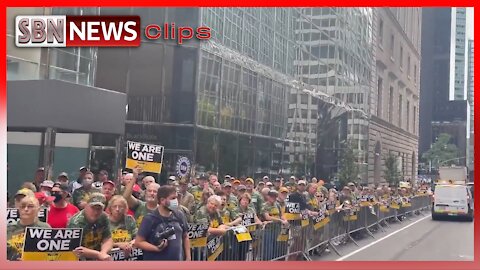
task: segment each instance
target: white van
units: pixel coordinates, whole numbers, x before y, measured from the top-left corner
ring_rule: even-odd
[[[435,186],[434,197],[432,208],[432,219],[437,220],[441,216],[466,217],[468,221],[473,221],[473,198],[468,187],[465,185],[440,184]]]

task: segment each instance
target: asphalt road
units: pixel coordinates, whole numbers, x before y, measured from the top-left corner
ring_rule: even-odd
[[[374,238],[368,236],[357,241],[359,246],[349,243],[345,245],[337,246],[340,256],[333,251],[326,253],[319,257],[314,257],[311,259],[326,261],[330,260],[345,261],[458,261],[473,261],[474,249],[474,241],[473,237],[474,229],[473,222],[459,221],[450,219],[438,221],[433,221],[428,213],[423,216],[419,216],[399,223],[391,224],[390,228],[386,228],[384,232],[379,231],[374,233]]]

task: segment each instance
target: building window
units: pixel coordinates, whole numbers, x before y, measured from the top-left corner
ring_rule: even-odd
[[[416,125],[417,109],[415,105],[413,108],[413,134],[416,134]]]
[[[403,69],[403,48],[404,47],[400,46],[400,54],[399,59],[400,65],[400,69]]]
[[[398,114],[399,118],[397,119],[400,121],[398,121],[400,129],[402,126],[402,117],[403,119],[402,114],[402,95],[399,95],[399,99]]]
[[[411,72],[410,74],[411,68],[410,69],[411,62],[411,56],[409,55],[407,59],[407,75],[410,79]]]
[[[415,63],[414,68],[414,75],[413,73],[414,77],[414,81],[416,85],[417,81],[417,66]]]
[[[383,38],[384,28],[384,24],[383,20],[380,19],[379,26],[379,44],[382,45],[383,45]]]
[[[410,131],[410,103],[411,102],[407,101],[406,112],[406,131]]]
[[[393,34],[391,36],[390,43],[390,47],[391,59],[394,59],[394,54],[395,50],[394,52],[395,38]]]
[[[382,100],[383,84],[383,80],[382,78],[378,78],[377,89],[377,116],[380,117],[381,117],[382,111]]]
[[[392,123],[393,121],[393,93],[394,91],[393,86],[390,86],[389,99],[389,122]]]

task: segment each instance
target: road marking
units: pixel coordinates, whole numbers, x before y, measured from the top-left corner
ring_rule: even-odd
[[[384,240],[408,228],[414,225],[419,222],[431,217],[431,215],[428,215],[410,224],[391,233],[377,240],[346,255],[342,257],[337,259],[336,261],[342,261],[376,244],[379,242]]]

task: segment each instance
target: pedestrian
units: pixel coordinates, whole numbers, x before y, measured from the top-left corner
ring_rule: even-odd
[[[83,166],[79,168],[79,175],[77,179],[78,180],[72,181],[69,185],[69,190],[71,194],[73,194],[75,190],[83,186],[82,185],[82,184],[84,177],[88,170],[87,167]]]
[[[69,177],[67,173],[65,172],[60,173],[57,177],[57,182],[59,182],[63,184],[66,184],[68,187],[69,181]]]
[[[67,183],[59,183],[54,185],[52,189],[52,194],[51,194],[54,198],[53,204],[51,204],[47,216],[47,223],[53,228],[66,228],[69,219],[77,213],[79,212],[79,209],[72,204],[67,201],[67,198],[69,194],[69,189]]]
[[[14,197],[14,207],[18,209],[19,209],[21,200],[25,197],[29,196],[34,197],[35,197],[34,193],[32,190],[25,188],[21,188],[23,189],[18,190]]]
[[[160,185],[155,182],[148,185],[145,195],[145,201],[140,200],[133,196],[132,194],[135,183],[134,181],[129,181],[125,187],[124,190],[123,196],[126,200],[128,204],[129,209],[130,209],[134,212],[134,216],[138,227],[139,227],[145,215],[149,213],[153,213],[157,209],[158,203],[157,195]],[[131,177],[133,178],[133,174]]]
[[[85,260],[90,261],[94,260],[103,261],[108,261],[112,259],[109,253],[113,247],[113,242],[112,238],[109,218],[104,211],[106,200],[103,194],[97,192],[91,194],[85,204],[83,209],[72,217],[67,224],[67,228],[83,228],[81,246],[77,248],[72,252],[81,260]]]
[[[96,181],[93,183],[93,187],[98,190],[101,190],[103,185],[105,182],[110,181],[109,178],[109,173],[105,170],[101,170],[97,175],[97,181]]]
[[[194,209],[195,203],[195,199],[193,195],[189,192],[188,191],[188,184],[185,178],[182,178],[179,183],[179,194],[181,195],[180,204],[187,208],[190,212]]]
[[[40,189],[40,185],[45,181],[45,169],[44,167],[40,167],[38,168],[37,168],[36,172],[35,172],[33,184],[34,184],[37,191],[41,190]]]
[[[212,195],[207,200],[207,204],[199,208],[199,209],[195,214],[194,219],[194,223],[201,224],[209,224],[209,228],[208,230],[209,234],[215,235],[217,236],[225,234],[228,227],[227,225],[224,225],[223,221],[219,212],[219,210],[221,203],[221,197],[216,195]]]
[[[185,216],[178,210],[179,204],[177,198],[177,192],[175,187],[168,185],[159,188],[157,194],[157,202],[159,206],[156,211],[145,216],[138,231],[135,241],[135,245],[139,248],[143,250],[143,259],[147,261],[155,260],[160,261],[180,261],[184,260],[191,261],[190,246],[190,241],[188,237],[188,227]]]

